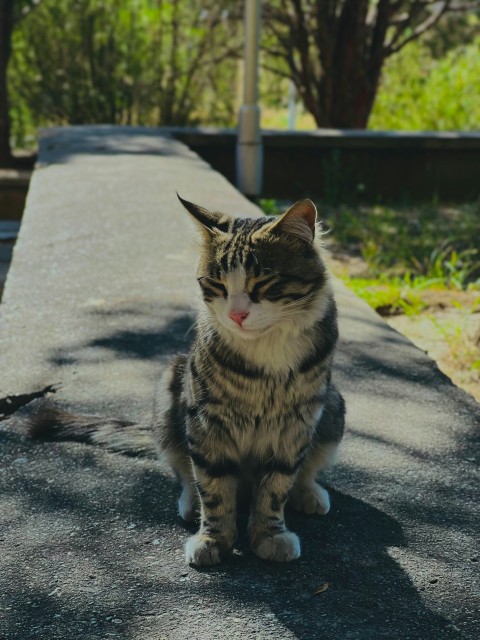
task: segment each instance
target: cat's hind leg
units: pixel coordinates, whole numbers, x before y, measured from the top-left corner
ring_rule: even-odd
[[[199,517],[200,509],[197,491],[191,468],[191,461],[189,457],[180,454],[171,459],[170,464],[174,470],[181,485],[182,489],[178,502],[178,515],[186,522],[192,522]]]
[[[188,450],[186,432],[186,402],[183,391],[183,383],[187,358],[181,355],[174,358],[160,380],[156,390],[153,421],[153,431],[160,461],[165,461],[174,472],[182,487],[182,492],[178,501],[178,511],[181,518],[187,522],[193,521],[198,517],[199,511],[198,493],[195,486],[190,455]]]
[[[332,384],[328,391],[323,414],[317,426],[312,444],[298,472],[293,486],[289,494],[288,502],[291,507],[306,514],[314,514],[325,515],[330,511],[330,499],[328,491],[316,481],[317,474],[321,471],[328,469],[335,463],[339,446],[344,430],[345,405],[342,397]]]
[[[316,481],[316,477],[319,472],[326,469],[334,464],[338,446],[338,444],[332,444],[324,446],[317,446],[310,451],[298,473],[294,484],[289,494],[288,504],[296,510],[308,514],[315,514],[324,515],[328,513],[330,509],[330,499],[328,491]]]

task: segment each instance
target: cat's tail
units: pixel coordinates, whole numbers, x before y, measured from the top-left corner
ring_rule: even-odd
[[[152,458],[157,456],[151,428],[141,424],[121,419],[100,417],[95,415],[77,414],[64,410],[49,399],[43,399],[35,402],[35,406],[30,413],[28,421],[28,433],[30,437],[43,440],[82,442],[100,446],[125,455]]]

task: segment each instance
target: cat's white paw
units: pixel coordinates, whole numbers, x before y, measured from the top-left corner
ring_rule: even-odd
[[[306,485],[294,486],[289,496],[289,504],[295,509],[307,514],[315,514],[324,515],[328,513],[330,509],[330,500],[328,491],[315,482],[310,485]]]
[[[186,544],[186,562],[198,566],[209,566],[220,563],[222,558],[222,554],[225,550],[223,546],[216,540],[208,536],[201,534],[197,534],[190,537]]]
[[[178,511],[180,516],[183,520],[187,522],[191,522],[195,520],[198,515],[198,511],[197,498],[189,486],[184,486],[180,497],[178,501]]]
[[[292,532],[286,531],[286,532],[263,538],[253,549],[254,553],[264,560],[268,560],[281,562],[285,562],[297,559],[300,555],[300,542],[298,536]]]

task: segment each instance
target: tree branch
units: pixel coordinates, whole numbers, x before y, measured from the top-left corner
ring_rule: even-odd
[[[261,63],[260,65],[262,69],[269,71],[274,74],[282,77],[283,78],[291,79],[292,74],[290,72],[286,71],[282,71],[281,69],[273,67],[268,64],[264,63]]]
[[[424,33],[435,25],[440,19],[450,8],[451,0],[445,0],[442,5],[437,10],[432,12],[430,16],[413,29],[412,33],[399,42],[398,41],[403,33],[414,23],[414,18],[421,13],[425,6],[432,6],[439,3],[433,3],[429,1],[423,2],[416,0],[413,4],[408,17],[403,21],[402,25],[396,32],[392,38],[385,46],[385,57],[397,52],[410,42],[418,38]]]

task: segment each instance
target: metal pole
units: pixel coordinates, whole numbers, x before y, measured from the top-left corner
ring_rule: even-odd
[[[296,88],[294,82],[290,81],[289,87],[288,100],[288,130],[295,130],[296,114]]]
[[[258,66],[260,31],[261,13],[261,0],[245,0],[245,41],[244,64],[244,80],[243,103],[239,112],[239,122],[237,144],[237,186],[245,195],[256,196],[260,195],[262,186],[263,150],[260,129],[260,109],[258,105]]]

